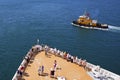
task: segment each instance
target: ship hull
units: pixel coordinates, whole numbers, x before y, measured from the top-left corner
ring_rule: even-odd
[[[90,28],[94,29],[98,28],[103,29],[108,29],[108,25],[102,25],[98,23],[97,26],[87,25],[81,24],[76,21],[74,21],[73,20],[72,25],[85,28]]]

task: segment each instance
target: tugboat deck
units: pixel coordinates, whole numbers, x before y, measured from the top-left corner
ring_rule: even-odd
[[[36,55],[35,56],[33,59],[31,59],[26,68],[23,74],[22,79],[23,80],[58,80],[56,79],[60,80],[64,80],[64,79],[58,79],[58,78],[63,77],[66,79],[65,80],[93,80],[91,79],[93,78],[88,75],[86,70],[82,67],[74,63],[69,62],[66,60],[60,57],[56,56],[52,54],[48,54],[46,57],[45,52],[46,51],[41,51],[43,52],[40,52]],[[50,75],[50,69],[53,68],[54,60],[58,61],[57,62],[57,67],[60,69],[56,69],[55,74],[55,76],[56,78],[51,78]],[[38,75],[38,70],[39,66],[43,66],[42,65],[44,66],[44,76],[42,76]]]

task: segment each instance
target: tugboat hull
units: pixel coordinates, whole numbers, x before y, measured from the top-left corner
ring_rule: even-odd
[[[81,24],[76,21],[74,21],[73,20],[72,25],[77,26],[82,26],[83,27],[84,25],[84,28],[97,28],[104,29],[108,29],[108,25],[107,24],[103,24],[97,23],[97,26],[89,25]]]

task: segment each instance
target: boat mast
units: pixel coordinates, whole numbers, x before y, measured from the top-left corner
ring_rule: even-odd
[[[87,9],[85,9],[84,16],[87,16],[85,17],[90,18],[90,16],[88,12],[87,13]]]
[[[86,17],[87,11],[86,13],[86,8],[84,14]]]

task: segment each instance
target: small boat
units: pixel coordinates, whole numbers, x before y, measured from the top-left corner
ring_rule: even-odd
[[[89,12],[88,14],[85,10],[85,13],[81,16],[79,16],[78,20],[72,22],[72,25],[80,27],[87,28],[98,29],[96,28],[100,29],[98,28],[103,29],[108,29],[108,25],[106,24],[102,24],[97,22],[97,20],[92,20],[89,16]]]

